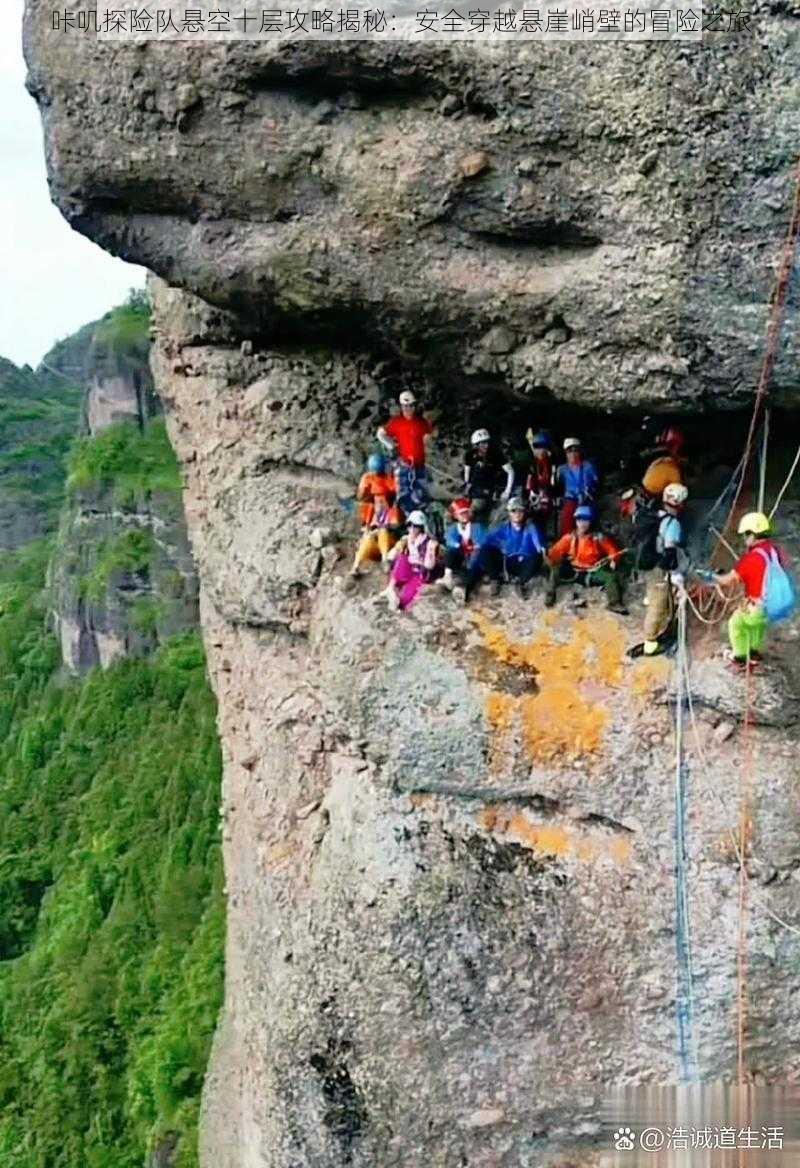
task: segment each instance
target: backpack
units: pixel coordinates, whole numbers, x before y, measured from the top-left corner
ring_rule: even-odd
[[[656,567],[658,562],[657,540],[662,518],[657,505],[638,500],[632,519],[632,546],[635,552],[635,567],[640,570],[649,570]]]
[[[762,599],[763,609],[768,621],[772,623],[785,619],[794,613],[797,599],[794,582],[782,565],[774,551],[768,552],[763,548],[755,548],[766,562]]]

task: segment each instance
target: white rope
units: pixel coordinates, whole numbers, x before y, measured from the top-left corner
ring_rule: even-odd
[[[774,505],[768,516],[771,521],[778,509],[785,493],[789,486],[800,461],[800,447],[799,445],[796,454],[786,479],[778,495]]]

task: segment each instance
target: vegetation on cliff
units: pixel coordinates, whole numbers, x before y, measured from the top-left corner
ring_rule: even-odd
[[[171,1132],[179,1135],[177,1166],[194,1166],[199,1095],[222,989],[223,907],[218,831],[220,764],[213,699],[207,686],[201,645],[196,633],[176,637],[149,660],[129,661],[69,685],[54,679],[59,648],[45,629],[42,592],[48,546],[37,543],[0,561],[0,1061],[0,1162],[8,1168],[142,1168],[146,1154]]]
[[[0,546],[16,546],[54,529],[63,493],[64,460],[77,426],[82,391],[71,384],[40,376],[27,367],[20,369],[0,358]]]
[[[52,594],[45,584],[57,537],[32,539],[24,530],[16,551],[0,552],[0,1164],[5,1168],[141,1168],[167,1151],[173,1168],[195,1168],[200,1092],[222,992],[224,919],[218,816],[221,766],[213,698],[207,683],[202,645],[196,630],[171,637],[151,656],[65,681],[59,644],[47,627]],[[54,347],[37,372],[0,361],[0,502],[16,489],[23,506],[46,500],[48,521],[32,533],[53,532],[69,474],[70,509],[85,492],[128,514],[159,491],[165,502],[158,515],[180,517],[180,477],[162,420],[115,425],[94,437],[76,438],[83,391],[69,388],[98,356],[121,363],[146,360],[150,306],[133,295],[125,305]],[[113,578],[152,573],[158,566],[152,531],[146,527],[94,528],[88,525],[79,548],[59,546],[58,555],[73,554],[84,601],[104,596]],[[143,629],[163,622],[162,599],[156,589],[134,601],[134,618]],[[180,596],[186,584],[176,567],[160,566],[166,594]]]

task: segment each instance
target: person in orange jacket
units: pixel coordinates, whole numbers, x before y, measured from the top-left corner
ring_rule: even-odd
[[[359,516],[363,527],[371,523],[373,502],[376,496],[383,496],[391,507],[395,502],[397,490],[394,476],[388,471],[386,458],[381,454],[370,454],[367,460],[366,469],[359,482],[356,496],[359,503]]]
[[[545,555],[551,571],[545,596],[545,604],[548,608],[555,604],[558,581],[565,580],[586,585],[603,585],[609,610],[628,616],[628,609],[623,605],[620,566],[622,551],[614,541],[601,533],[591,531],[594,513],[589,505],[580,505],[574,513],[575,530],[555,542]],[[579,603],[584,605],[585,599],[579,598]]]

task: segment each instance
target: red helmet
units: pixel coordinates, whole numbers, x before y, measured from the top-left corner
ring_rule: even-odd
[[[660,432],[656,439],[656,445],[665,449],[670,453],[674,455],[678,455],[682,452],[685,445],[685,434],[678,428],[673,426],[669,426]]]
[[[454,518],[458,519],[460,515],[463,515],[469,513],[472,505],[470,500],[465,497],[460,497],[452,501],[450,507],[450,511]]]

